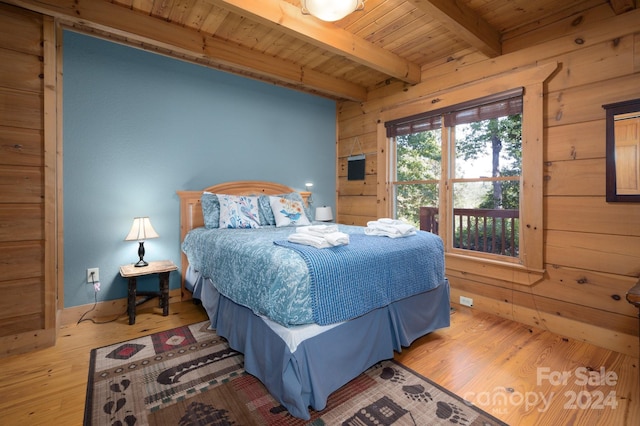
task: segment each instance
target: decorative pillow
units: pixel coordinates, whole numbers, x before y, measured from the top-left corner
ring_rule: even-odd
[[[260,228],[258,202],[258,197],[252,196],[239,196],[218,194],[218,198],[220,205],[220,213],[219,228]]]
[[[269,198],[271,207],[275,220],[276,227],[310,225],[310,222],[305,213],[304,206],[302,201],[292,200],[285,197],[271,196]]]
[[[271,225],[275,225],[275,219],[272,212],[269,197],[268,195],[260,195],[258,198],[259,215],[260,219],[260,225],[264,226]]]
[[[264,195],[259,196],[259,202],[261,225],[276,225],[276,221],[272,209],[270,202],[270,196]],[[302,197],[299,192],[291,192],[291,193],[275,195],[277,197],[284,198],[291,201],[296,201],[300,203],[303,207],[306,216],[308,220],[312,220],[311,210],[306,206]]]
[[[201,204],[203,215],[204,220],[205,228],[209,229],[218,228],[220,219],[220,206],[217,195],[210,192],[205,191],[202,195],[201,200]]]

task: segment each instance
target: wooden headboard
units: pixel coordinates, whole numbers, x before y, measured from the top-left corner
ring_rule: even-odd
[[[262,181],[235,181],[213,185],[202,190],[192,191],[177,191],[180,201],[180,244],[183,241],[187,233],[192,229],[204,226],[204,221],[201,204],[201,196],[204,191],[218,194],[239,195],[278,195],[296,191],[291,188],[281,184]],[[184,288],[186,271],[188,266],[188,261],[185,254],[181,252],[181,290],[182,300],[186,300],[191,299],[191,293]],[[311,192],[299,192],[307,205]]]

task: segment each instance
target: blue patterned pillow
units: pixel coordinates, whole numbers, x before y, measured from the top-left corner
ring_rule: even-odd
[[[218,198],[220,205],[220,215],[219,228],[259,228],[260,226],[258,203],[258,197],[252,196],[239,196],[218,194]]]
[[[305,213],[303,201],[292,200],[286,197],[272,196],[269,198],[271,207],[275,220],[276,227],[310,225],[310,222]]]
[[[264,195],[259,196],[260,221],[261,225],[276,225],[276,220],[274,216],[270,202],[270,196]],[[279,197],[284,198],[288,200],[300,202],[303,207],[306,217],[310,220],[312,220],[311,211],[305,204],[301,195],[297,192],[291,192],[291,193],[275,195],[275,197]]]
[[[260,219],[260,224],[263,226],[271,225],[275,225],[275,219],[272,212],[270,204],[269,196],[265,195],[258,196],[258,203]]]
[[[217,195],[210,192],[203,192],[201,199],[201,204],[203,215],[204,220],[205,228],[209,229],[218,228],[220,219],[220,206]]]

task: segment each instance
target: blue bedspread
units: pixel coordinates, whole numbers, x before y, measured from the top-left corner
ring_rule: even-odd
[[[442,249],[442,242],[438,236],[420,232],[418,237],[407,237],[394,240],[386,237],[364,236],[364,227],[339,225],[339,231],[348,233],[352,242],[366,238],[379,254],[376,262],[385,261],[385,279],[396,282],[396,290],[386,290],[381,282],[367,289],[362,286],[354,288],[344,285],[349,276],[371,273],[361,268],[367,261],[355,262],[354,270],[348,270],[340,273],[342,283],[331,290],[319,289],[318,284],[312,291],[311,274],[317,279],[323,272],[316,269],[312,274],[301,252],[273,243],[277,241],[285,241],[290,233],[295,232],[295,228],[223,229],[212,229],[198,228],[189,232],[182,244],[182,250],[187,256],[190,266],[197,270],[203,277],[210,278],[220,293],[239,304],[250,308],[254,313],[265,316],[287,327],[316,322],[323,324],[341,321],[345,316],[334,312],[322,298],[327,296],[345,305],[349,302],[348,315],[352,317],[368,311],[382,300],[396,300],[403,295],[411,295],[438,285],[444,280],[444,257]],[[391,255],[392,246],[410,248],[413,242],[428,240],[431,249],[415,250],[413,254]],[[356,247],[353,243],[342,248],[338,248],[338,252],[348,251]],[[314,313],[315,306],[328,313],[318,314]],[[414,274],[422,274],[423,279],[409,278]],[[332,268],[327,266],[324,275],[330,274]],[[307,249],[322,252],[335,249]],[[398,263],[389,262],[400,262],[409,267],[397,267]],[[404,256],[411,257],[410,261],[403,260]],[[412,272],[414,266],[419,267]]]
[[[190,266],[197,270],[204,278],[210,278],[219,292],[235,302],[251,309],[254,313],[268,317],[282,325],[289,326],[313,323],[310,300],[308,268],[300,255],[288,249],[273,245],[274,239],[285,239],[295,228],[264,227],[256,229],[214,229],[196,228],[188,233],[182,245],[182,250],[187,256]]]
[[[303,257],[309,269],[311,303],[314,321],[318,324],[324,325],[352,319],[393,302],[437,287],[444,279],[444,250],[442,240],[433,234],[421,231],[415,235],[397,239],[359,234],[351,235],[349,245],[320,249],[286,241],[276,241],[275,244],[295,250]]]

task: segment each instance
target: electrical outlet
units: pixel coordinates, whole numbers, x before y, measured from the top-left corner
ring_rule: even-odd
[[[460,296],[460,304],[465,306],[472,307],[473,305],[473,299],[468,297],[462,296]]]
[[[87,283],[92,284],[99,281],[99,268],[95,267],[97,268],[88,268],[87,271]]]

